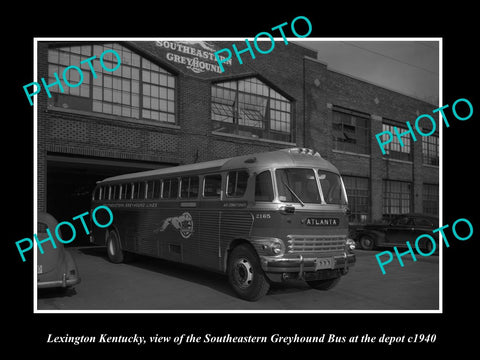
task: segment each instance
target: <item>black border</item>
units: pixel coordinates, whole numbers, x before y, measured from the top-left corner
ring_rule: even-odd
[[[269,337],[273,334],[314,336],[324,333],[333,333],[339,336],[350,336],[367,333],[372,336],[420,333],[436,333],[436,343],[411,345],[349,344],[269,345],[270,350],[289,355],[302,348],[314,356],[333,350],[339,356],[346,351],[352,355],[418,354],[418,350],[427,350],[429,356],[447,349],[465,353],[475,346],[476,280],[479,224],[477,212],[473,210],[477,187],[475,138],[479,108],[478,95],[474,82],[479,79],[474,32],[479,20],[474,19],[475,8],[460,3],[421,10],[418,4],[392,3],[378,5],[361,3],[358,9],[344,2],[337,8],[327,8],[324,3],[316,3],[304,8],[293,9],[289,4],[276,4],[282,11],[276,12],[269,6],[263,11],[246,3],[209,3],[179,4],[176,8],[168,9],[161,4],[137,4],[138,9],[121,10],[136,4],[114,4],[102,10],[99,5],[53,11],[51,4],[39,4],[37,10],[30,5],[21,11],[10,8],[9,13],[19,14],[18,24],[4,23],[4,70],[7,74],[3,103],[7,111],[2,123],[8,127],[3,140],[4,193],[8,209],[3,227],[6,231],[4,253],[7,258],[3,275],[7,280],[2,293],[7,300],[4,317],[10,316],[3,341],[9,348],[19,351],[28,348],[39,354],[59,354],[63,351],[98,354],[98,350],[125,354],[149,352],[157,356],[168,356],[163,350],[206,350],[202,355],[220,354],[231,356],[233,350],[254,350],[264,345],[230,345],[227,353],[220,352],[225,346],[211,344],[179,346],[173,344],[139,347],[132,345],[97,345],[46,344],[48,333],[79,335],[98,335],[103,332],[126,335],[137,333],[148,335],[157,333],[173,336],[183,333],[205,334],[262,335]],[[468,242],[450,241],[450,248],[444,249],[443,314],[33,314],[32,256],[21,264],[13,241],[32,235],[33,163],[33,107],[28,106],[22,86],[33,81],[33,38],[52,36],[176,37],[181,36],[252,36],[300,15],[307,16],[313,25],[312,37],[443,37],[443,104],[451,104],[459,98],[467,98],[474,106],[474,116],[467,121],[450,121],[450,128],[443,128],[443,196],[444,224],[451,224],[458,218],[469,218],[475,229],[474,235]],[[85,10],[90,11],[92,24],[84,21]],[[261,356],[260,352],[248,351],[247,356]]]

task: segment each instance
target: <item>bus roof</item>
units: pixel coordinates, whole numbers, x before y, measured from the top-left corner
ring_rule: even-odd
[[[291,148],[274,151],[252,154],[191,164],[151,170],[120,175],[107,178],[99,182],[121,181],[165,175],[170,175],[174,176],[197,171],[206,172],[211,172],[235,169],[258,169],[288,167],[314,167],[338,173],[336,167],[326,160],[322,158],[318,152],[314,153],[313,150],[304,148]]]

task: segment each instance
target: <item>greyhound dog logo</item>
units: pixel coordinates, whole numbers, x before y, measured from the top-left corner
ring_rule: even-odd
[[[163,232],[171,225],[180,232],[181,236],[186,239],[192,235],[193,231],[193,221],[192,217],[188,212],[184,212],[182,215],[175,217],[170,217],[165,219],[162,224],[159,228],[154,230],[154,233]]]

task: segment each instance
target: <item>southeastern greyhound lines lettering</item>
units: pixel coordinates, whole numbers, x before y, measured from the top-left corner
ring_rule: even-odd
[[[192,55],[196,57],[180,55],[169,51],[166,55],[167,60],[180,64],[184,64],[187,68],[195,73],[201,73],[207,71],[222,73],[220,66],[216,64],[216,59],[214,53],[216,50],[211,43],[204,41],[157,41],[156,45],[160,47],[188,55]],[[225,60],[225,64],[230,65],[232,64],[232,59],[226,60],[223,56],[220,60]],[[201,49],[191,46],[185,44],[199,46]]]

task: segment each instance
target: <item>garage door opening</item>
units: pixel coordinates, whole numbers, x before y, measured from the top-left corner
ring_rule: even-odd
[[[83,229],[80,220],[72,220],[72,218],[90,211],[91,194],[97,182],[107,177],[134,172],[148,170],[177,165],[175,164],[138,162],[86,157],[76,157],[54,154],[47,154],[47,212],[54,216],[59,222],[68,221],[74,224],[76,231],[75,240],[64,246],[81,246],[90,245],[88,236]],[[73,235],[67,226],[61,226],[62,238],[68,241]],[[90,216],[84,216],[85,221],[90,225]]]

